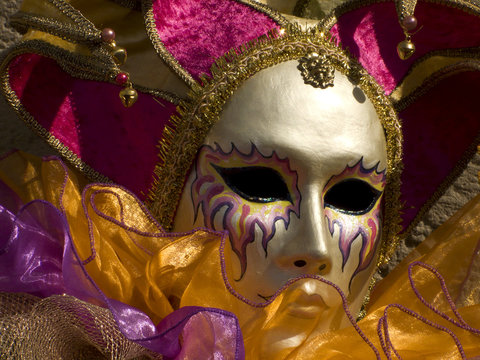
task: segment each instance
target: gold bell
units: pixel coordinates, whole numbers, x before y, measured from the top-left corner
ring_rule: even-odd
[[[115,47],[113,51],[112,50],[112,55],[113,59],[117,65],[118,66],[124,65],[127,59],[127,53],[126,49],[119,47]]]
[[[411,57],[415,51],[415,46],[412,41],[408,38],[400,42],[397,46],[397,52],[400,59],[405,60]]]
[[[135,104],[138,98],[138,94],[137,91],[130,86],[121,90],[119,93],[119,96],[121,100],[123,105],[128,108]]]

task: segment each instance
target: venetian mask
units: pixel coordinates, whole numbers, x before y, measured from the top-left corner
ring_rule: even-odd
[[[289,280],[306,275],[318,275],[338,285],[348,297],[352,312],[358,312],[368,289],[369,281],[375,269],[382,231],[382,211],[387,165],[387,155],[385,134],[375,108],[363,91],[341,72],[331,69],[320,85],[311,83],[298,60],[290,60],[262,70],[244,82],[227,102],[217,123],[212,127],[199,151],[183,191],[174,225],[176,231],[188,230],[194,227],[205,227],[228,232],[234,279],[230,279],[235,291],[250,301],[258,303],[266,302]],[[324,330],[332,329],[332,323],[343,310],[340,297],[311,279],[299,285],[298,298],[286,309],[292,316],[309,318],[325,312]]]

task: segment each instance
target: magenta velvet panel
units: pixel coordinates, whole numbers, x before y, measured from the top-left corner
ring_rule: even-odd
[[[157,146],[163,130],[176,106],[162,99],[154,99],[151,95],[140,93],[137,103],[130,108],[125,108],[119,98],[119,92],[122,88],[112,84],[74,78],[65,72],[54,60],[35,54],[28,53],[17,56],[9,65],[10,86],[20,100],[25,109],[31,114],[37,123],[47,130],[84,162],[100,173],[108,177],[115,182],[126,187],[142,198],[147,194],[153,180],[152,176],[155,165],[158,160],[158,150]]]
[[[387,94],[391,93],[417,59],[434,50],[451,49],[480,46],[480,18],[460,10],[434,3],[418,3],[415,12],[418,22],[418,28],[423,27],[412,38],[417,50],[412,57],[407,60],[400,60],[396,51],[397,44],[405,38],[397,19],[394,2],[386,3],[377,3],[352,11],[341,16],[331,32],[361,63],[367,70],[384,88]]]
[[[426,93],[400,114],[403,121],[404,143],[404,172],[402,176],[402,199],[406,204],[403,216],[403,223],[404,227],[408,226],[422,206],[434,193],[458,163],[466,151],[480,135],[480,123],[479,96],[480,72],[471,71],[454,75],[442,81],[434,88]]]
[[[168,1],[154,0],[153,5],[153,11],[156,29],[159,37],[167,49],[192,76],[196,78],[203,73],[209,74],[209,70],[215,59],[223,55],[231,49],[265,34],[270,30],[279,27],[271,18],[243,4],[229,0],[172,0]]]

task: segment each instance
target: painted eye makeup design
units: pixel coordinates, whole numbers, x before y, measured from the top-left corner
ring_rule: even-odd
[[[358,265],[350,280],[350,286],[355,275],[368,268],[374,258],[375,252],[381,237],[382,210],[382,197],[386,182],[385,170],[378,172],[377,165],[371,168],[363,167],[363,157],[354,166],[347,166],[343,172],[330,178],[324,189],[323,203],[330,233],[333,237],[335,232],[338,232],[339,249],[342,255],[342,272],[350,256],[352,245],[355,241],[361,241],[361,248],[359,254]]]
[[[224,168],[211,164],[214,168],[223,179],[227,185],[237,194],[248,201],[259,203],[266,203],[278,201],[288,201],[292,203],[290,192],[281,174],[277,171],[271,168],[258,166],[228,168]]]
[[[353,178],[349,179],[346,179],[332,186],[326,193],[324,197],[324,205],[335,209],[340,212],[352,215],[362,215],[370,211],[375,204],[382,192],[374,188],[368,182],[358,179]]]
[[[217,143],[215,147],[204,145],[200,150],[196,164],[196,177],[192,184],[191,191],[192,201],[195,211],[195,219],[199,211],[203,212],[204,224],[207,228],[215,229],[215,217],[221,212],[221,227],[228,232],[233,251],[238,255],[241,265],[241,278],[245,272],[247,264],[246,251],[247,245],[255,240],[258,228],[260,234],[263,248],[266,255],[268,242],[275,236],[277,223],[282,223],[286,230],[289,226],[291,213],[300,217],[300,207],[301,197],[298,187],[298,177],[297,172],[291,169],[287,158],[280,158],[274,151],[269,155],[264,155],[252,144],[250,153],[242,153],[233,144],[230,152],[224,152]]]

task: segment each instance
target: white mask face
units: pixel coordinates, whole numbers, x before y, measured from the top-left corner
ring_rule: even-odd
[[[375,265],[381,234],[382,200],[387,162],[386,145],[383,129],[373,106],[367,97],[341,73],[335,72],[334,86],[322,89],[305,84],[296,61],[288,61],[261,71],[245,82],[231,98],[225,107],[217,124],[212,128],[203,145],[184,189],[175,220],[174,231],[185,231],[197,226],[204,226],[217,230],[225,229],[229,232],[235,279],[230,279],[237,292],[253,302],[265,302],[290,279],[306,274],[319,275],[339,286],[348,297],[352,313],[358,312],[365,296]],[[310,318],[320,311],[325,312],[324,330],[332,329],[332,320],[343,310],[340,298],[333,292],[316,285],[316,280],[303,283],[299,303],[289,307],[292,316]],[[336,321],[335,327],[343,326],[346,321]]]

